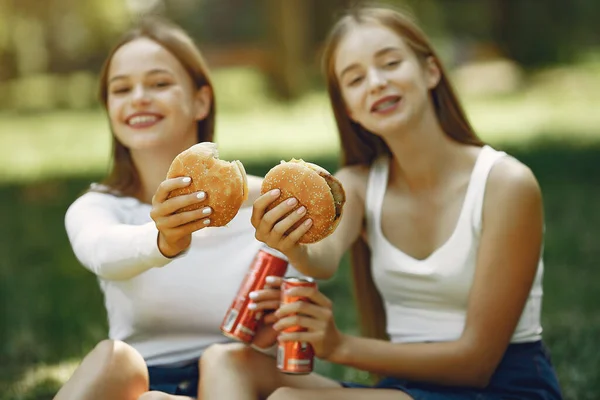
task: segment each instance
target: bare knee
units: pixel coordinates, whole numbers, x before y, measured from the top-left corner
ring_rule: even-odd
[[[130,346],[123,342],[110,340],[103,340],[87,355],[72,376],[60,390],[55,399],[71,399],[75,398],[98,399],[129,399],[137,397],[148,390],[148,373],[144,360],[138,352]]]
[[[275,360],[241,343],[232,343],[228,344],[218,344],[210,346],[201,356],[200,363],[201,386],[206,385],[211,386],[208,382],[232,380],[242,385],[251,392],[257,393],[259,398],[265,398],[279,385],[280,375],[276,369]]]
[[[92,353],[96,353],[100,361],[102,368],[108,368],[112,373],[122,374],[127,373],[136,375],[140,374],[147,378],[147,368],[144,360],[140,354],[131,346],[121,341],[113,340],[103,340],[95,347]]]
[[[149,383],[148,373],[146,363],[140,354],[131,346],[121,341],[111,340],[102,340],[94,349],[90,355],[96,358],[94,365],[97,372],[99,381],[115,388],[121,387],[128,392],[133,393],[142,393],[147,391]]]
[[[203,370],[208,371],[216,366],[223,365],[229,365],[227,366],[243,364],[252,356],[253,350],[241,343],[229,343],[227,344],[216,344],[212,345],[204,351],[200,359],[200,369]]]
[[[273,392],[266,400],[298,400],[302,399],[301,392],[302,390],[288,387],[280,387]]]
[[[167,400],[173,397],[163,392],[155,391],[151,391],[145,393],[138,397],[138,400]]]

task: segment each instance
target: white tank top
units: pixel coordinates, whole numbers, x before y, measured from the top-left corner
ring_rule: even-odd
[[[371,167],[366,196],[366,213],[368,242],[371,249],[371,265],[374,282],[383,299],[387,321],[387,332],[392,342],[452,341],[460,337],[465,325],[468,297],[472,285],[481,231],[482,209],[487,178],[494,163],[506,154],[485,145],[480,152],[471,175],[463,205],[455,229],[448,240],[424,260],[415,259],[392,245],[383,234],[381,227],[381,213],[383,201],[388,182],[389,160],[386,156],[377,159]],[[543,261],[541,255],[535,279],[519,322],[511,339],[512,343],[530,342],[540,340],[542,330],[540,321],[542,290]]]

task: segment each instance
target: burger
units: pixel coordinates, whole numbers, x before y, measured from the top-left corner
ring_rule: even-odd
[[[261,193],[266,193],[274,189],[280,189],[281,195],[266,209],[268,211],[292,196],[297,199],[299,203],[296,209],[303,205],[306,209],[306,213],[303,218],[294,225],[290,230],[294,230],[309,218],[314,222],[306,233],[299,239],[299,243],[314,243],[323,239],[335,231],[340,221],[345,200],[345,192],[340,182],[325,169],[315,164],[307,162],[301,159],[293,159],[289,161],[283,161],[268,172],[263,181],[261,188]]]
[[[189,211],[209,206],[212,210],[209,226],[217,227],[226,225],[233,219],[248,196],[248,190],[246,173],[243,164],[238,160],[230,162],[219,159],[217,144],[210,142],[204,142],[192,146],[178,155],[173,161],[167,174],[167,178],[190,177],[192,181],[188,186],[174,190],[169,194],[168,198],[180,195],[193,193],[199,191],[204,191],[207,196],[205,201],[182,208],[176,212]]]

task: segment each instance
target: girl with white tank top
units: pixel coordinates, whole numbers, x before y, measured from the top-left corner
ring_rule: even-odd
[[[344,253],[350,249],[362,337],[342,333],[335,325],[333,310],[344,305],[334,304],[317,290],[291,289],[289,294],[309,299],[282,306],[276,311],[279,341],[310,342],[318,358],[385,377],[373,386],[334,381],[317,375],[298,377],[281,376],[274,362],[236,347],[226,347],[203,358],[208,371],[204,376],[202,398],[337,399],[439,400],[444,399],[562,399],[560,388],[541,335],[540,317],[542,294],[543,204],[540,188],[531,170],[517,160],[484,144],[473,131],[438,57],[421,29],[406,15],[388,8],[361,7],[350,10],[332,29],[323,53],[328,90],[341,141],[342,167],[336,175],[346,191],[346,200],[338,228],[321,242],[303,246],[297,242],[310,227],[285,201],[267,213],[267,206],[281,194],[277,191],[260,196],[254,203],[252,219],[257,239],[284,253],[302,274],[329,279],[337,270]]]
[[[388,181],[390,159],[382,156],[372,166],[369,174],[365,206],[368,242],[372,253],[371,263],[374,283],[383,297],[387,323],[387,332],[392,342],[418,342],[455,340],[460,337],[465,323],[469,289],[472,285],[475,271],[481,231],[481,217],[487,179],[494,164],[506,154],[484,145],[479,154],[471,175],[455,229],[446,242],[425,259],[420,260],[407,255],[388,241],[381,230],[381,212]],[[540,255],[535,279],[519,322],[511,339],[512,343],[540,341],[542,329],[540,323],[542,288],[543,260]]]

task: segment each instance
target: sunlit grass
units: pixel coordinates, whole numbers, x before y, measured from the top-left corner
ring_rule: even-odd
[[[60,386],[66,382],[73,373],[81,361],[79,359],[63,361],[59,363],[50,365],[44,364],[35,365],[29,370],[19,379],[10,386],[7,391],[3,393],[4,398],[9,399],[34,398],[36,391],[43,393],[56,391]]]
[[[217,122],[217,137],[223,158],[239,158],[246,161],[259,160],[265,157],[287,158],[294,157],[312,158],[336,153],[340,147],[326,94],[322,91],[313,92],[289,106],[269,99],[264,83],[258,75],[246,70],[225,70],[214,73],[219,112]],[[464,95],[465,106],[475,128],[484,139],[493,143],[526,143],[550,136],[554,138],[565,138],[571,141],[600,139],[600,113],[596,111],[600,105],[600,61],[573,67],[557,68],[536,74],[523,84],[523,88],[508,94],[489,96]],[[99,109],[94,111],[60,111],[38,114],[0,113],[0,181],[30,180],[52,176],[89,174],[105,171],[109,160],[110,136],[103,112]]]

